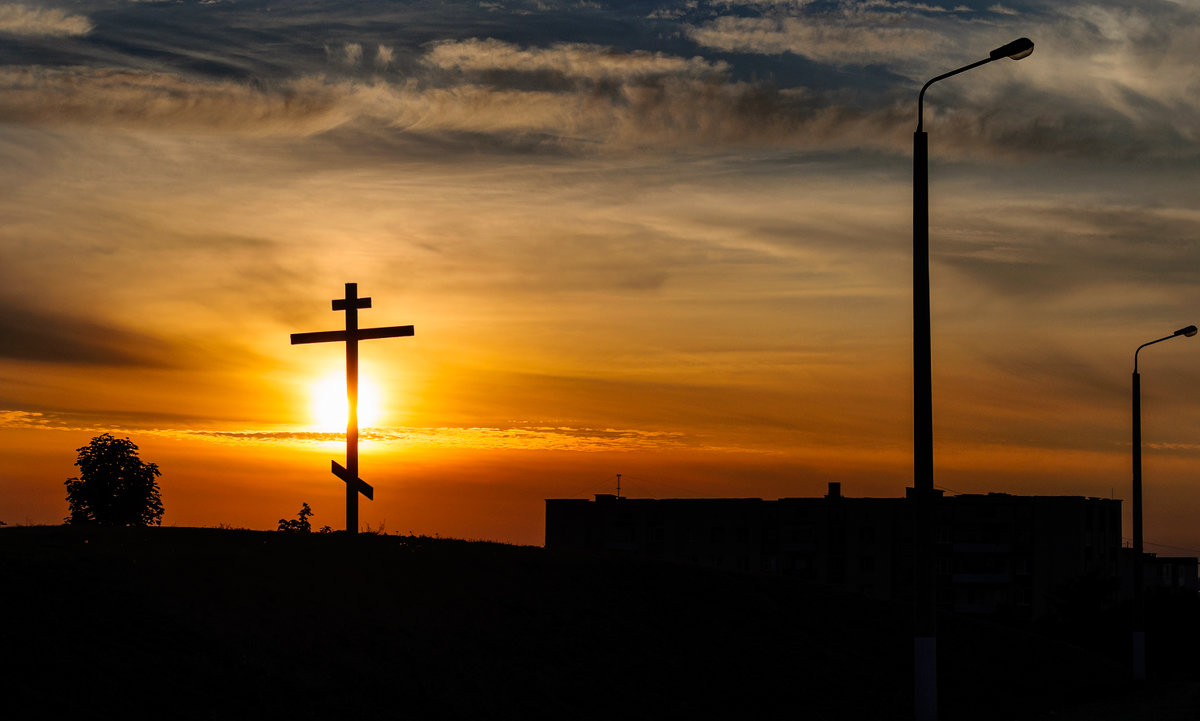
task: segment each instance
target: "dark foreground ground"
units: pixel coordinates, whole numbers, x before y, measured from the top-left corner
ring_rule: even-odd
[[[0,678],[0,716],[6,718],[331,719],[911,719],[911,612],[904,606],[871,602],[786,578],[736,574],[680,566],[589,558],[497,544],[394,536],[294,535],[264,532],[176,528],[87,530],[62,527],[0,528],[0,649],[7,669]],[[1125,666],[1097,651],[1021,630],[945,617],[940,633],[942,719],[1200,719],[1200,688],[1192,671],[1167,674],[1139,689],[1127,683]]]

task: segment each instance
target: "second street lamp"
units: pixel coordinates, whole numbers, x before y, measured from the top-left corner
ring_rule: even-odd
[[[1144,347],[1177,337],[1192,337],[1198,334],[1197,326],[1190,325],[1176,331],[1172,334],[1143,344],[1135,350],[1134,367],[1132,378],[1132,484],[1133,566],[1133,598],[1134,612],[1132,641],[1133,647],[1133,673],[1135,680],[1145,680],[1145,622],[1143,550],[1142,485],[1141,440],[1141,408],[1140,375],[1138,369],[1138,355]]]
[[[1022,37],[992,51],[987,58],[933,78],[922,87],[918,99],[918,122],[914,137],[913,251],[914,461],[914,594],[915,632],[914,648],[915,716],[918,721],[933,721],[937,716],[936,647],[936,562],[934,557],[933,498],[933,462],[928,210],[928,149],[927,136],[923,129],[923,100],[926,90],[935,82],[1002,58],[1021,59],[1033,53],[1034,44],[1030,39]]]

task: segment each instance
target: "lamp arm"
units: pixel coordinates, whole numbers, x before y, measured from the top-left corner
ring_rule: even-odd
[[[924,84],[919,94],[918,101],[918,122],[916,131],[920,133],[923,129],[923,97],[926,91],[933,83],[953,76],[987,63],[991,62],[997,58],[990,57],[935,77]]]
[[[1141,349],[1154,344],[1177,337],[1177,334],[1173,334],[1143,344],[1136,349],[1135,353],[1134,372],[1138,373],[1138,355]]]

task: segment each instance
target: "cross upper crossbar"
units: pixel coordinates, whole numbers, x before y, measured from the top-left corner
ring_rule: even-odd
[[[347,297],[342,299],[332,299],[332,311],[343,311],[352,308],[359,309],[371,307],[371,297],[358,298],[356,295],[356,284],[347,284]],[[349,286],[354,286],[353,290]]]

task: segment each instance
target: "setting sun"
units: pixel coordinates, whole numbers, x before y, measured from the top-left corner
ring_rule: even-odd
[[[344,372],[333,372],[313,384],[311,409],[313,422],[316,428],[323,431],[345,431],[348,420],[348,407],[346,391],[346,381]],[[378,385],[368,376],[360,372],[359,381],[358,416],[360,428],[370,427],[377,423],[381,416],[381,393]]]

